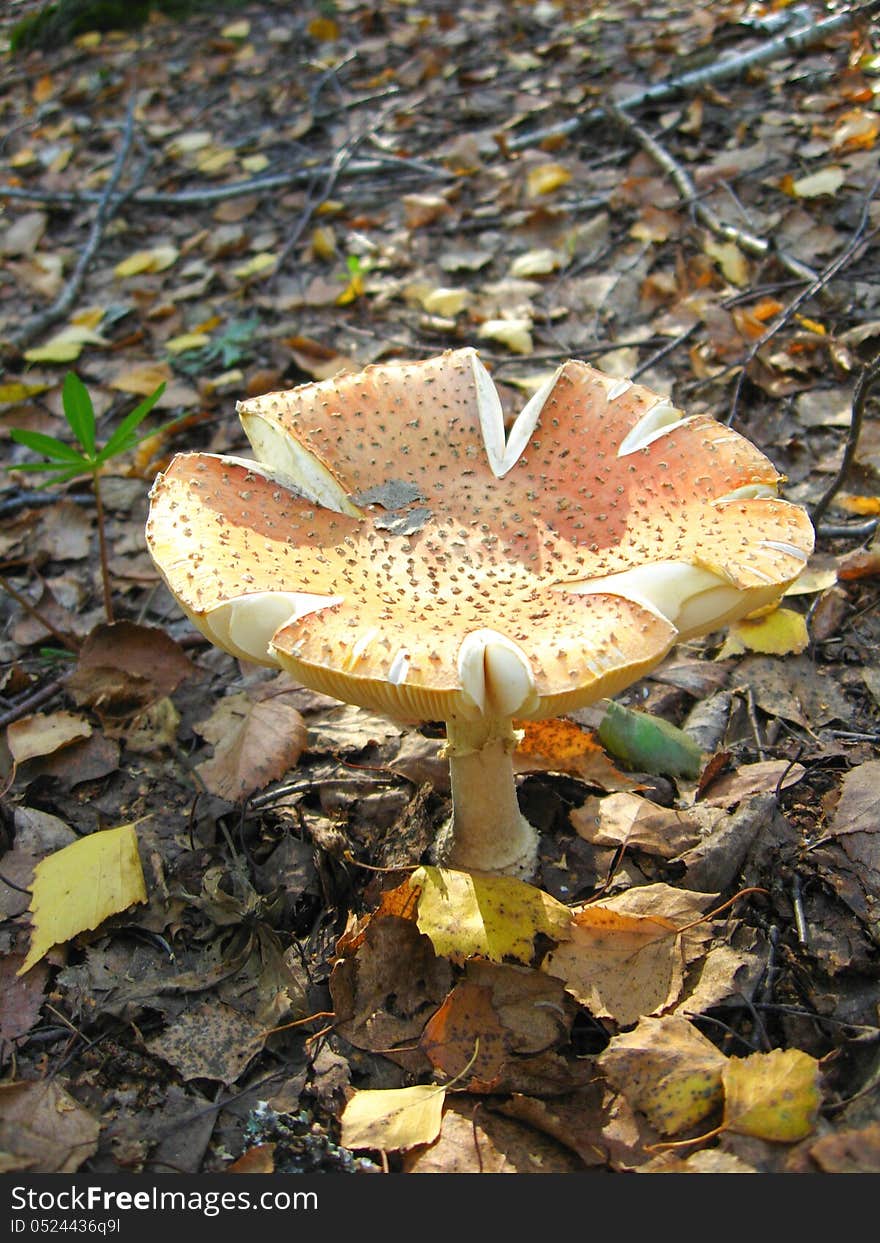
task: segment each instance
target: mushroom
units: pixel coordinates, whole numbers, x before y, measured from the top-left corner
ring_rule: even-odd
[[[618,693],[656,666],[674,644],[774,603],[802,569],[812,547],[812,528],[803,509],[776,497],[781,475],[745,438],[706,416],[688,416],[643,386],[613,378],[579,361],[567,361],[531,398],[507,429],[495,384],[472,348],[413,363],[393,362],[241,402],[237,408],[256,460],[202,453],[180,453],[153,485],[146,537],[150,553],[181,608],[213,643],[240,658],[289,670],[304,686],[402,720],[445,721],[453,807],[451,843],[444,860],[455,867],[531,877],[536,869],[538,836],[518,808],[512,760],[517,738],[514,720],[549,718]]]

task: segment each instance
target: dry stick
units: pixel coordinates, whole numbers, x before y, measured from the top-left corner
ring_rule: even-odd
[[[263,193],[300,184],[311,184],[316,176],[327,175],[331,167],[325,164],[313,168],[299,167],[283,173],[267,175],[216,187],[205,187],[175,192],[127,192],[125,198],[141,205],[168,207],[210,204],[255,193]],[[417,159],[385,155],[367,160],[351,161],[345,170],[348,175],[366,176],[386,173],[389,167],[417,173],[435,180],[450,181],[455,180],[455,174]],[[80,205],[99,201],[103,197],[95,192],[60,191],[56,192],[5,186],[0,186],[0,196],[59,205]]]
[[[65,635],[47,618],[40,611],[36,606],[14,587],[4,576],[0,574],[0,590],[5,592],[20,605],[22,609],[32,617],[61,643],[65,649],[75,653],[80,649],[73,638]]]
[[[880,353],[872,361],[865,365],[858,378],[853,395],[851,420],[841,464],[834,478],[820,499],[813,507],[810,515],[814,525],[816,526],[845,480],[856,454],[868,395],[880,376]]]
[[[880,9],[880,0],[869,0],[865,3],[855,5],[840,13],[765,42],[748,52],[727,57],[707,66],[654,85],[618,101],[618,108],[629,110],[643,105],[663,102],[673,97],[698,91],[704,86],[740,76],[753,68],[766,64],[780,56],[800,52],[818,44],[827,36],[860,20],[869,18]],[[564,137],[607,119],[607,109],[600,106],[570,120],[504,140],[504,150],[511,152],[539,144],[546,140]]]
[[[700,200],[697,188],[687,172],[659,142],[615,104],[608,104],[606,109],[616,121],[651,157],[669,176],[679,193],[683,205],[692,207],[695,215],[712,233],[726,241],[733,242],[745,253],[763,259],[773,255],[784,268],[796,278],[803,281],[816,281],[817,275],[815,271],[785,252],[774,248],[767,240],[724,221],[714,211]]]
[[[66,678],[56,678],[23,698],[0,716],[0,729],[28,715],[63,691],[66,683]]]
[[[88,239],[80,255],[73,273],[65,287],[51,306],[27,320],[20,331],[12,336],[11,343],[17,350],[23,350],[48,327],[67,315],[77,298],[88,270],[102,240],[107,224],[123,200],[119,198],[114,202],[114,194],[133,143],[136,93],[132,91],[129,103],[121,144],[108,182],[100,196],[98,206]]]
[[[279,253],[272,279],[276,279],[287,259],[297,245],[320,203],[328,199],[345,169],[351,162],[357,149],[378,126],[383,123],[390,112],[401,106],[397,101],[381,110],[379,116],[371,119],[370,124],[347,140],[335,154],[318,189],[318,178],[314,177],[308,191],[305,204],[299,217]]]

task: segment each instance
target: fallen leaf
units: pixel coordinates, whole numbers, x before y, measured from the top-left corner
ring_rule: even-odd
[[[235,1083],[262,1048],[268,1034],[265,1028],[255,1023],[246,1015],[226,1004],[212,999],[205,1001],[174,1019],[162,1033],[147,1042],[150,1052],[174,1066],[185,1080],[204,1078],[217,1080],[227,1085]]]
[[[797,198],[811,198],[829,195],[835,195],[843,184],[846,176],[844,169],[836,165],[832,165],[801,178],[795,179],[788,178],[784,179],[781,188],[786,192]]]
[[[549,194],[567,184],[572,178],[571,171],[559,163],[549,162],[535,166],[529,170],[526,180],[527,194],[531,197],[537,197]]]
[[[242,1155],[223,1170],[223,1174],[271,1174],[275,1173],[274,1153],[277,1145],[273,1143],[264,1143],[249,1148]]]
[[[453,1099],[444,1112],[440,1134],[432,1144],[407,1154],[404,1158],[404,1171],[411,1174],[567,1174],[583,1172],[582,1161],[558,1142],[511,1118],[501,1117],[468,1100]]]
[[[766,1053],[756,1053],[744,1058],[729,1058],[722,1074],[724,1093],[724,1129],[777,1142],[791,1143],[806,1138],[815,1128],[821,1099],[819,1087],[820,1065],[816,1059],[797,1049],[784,1050],[776,1049]]]
[[[281,777],[296,765],[306,744],[307,732],[300,713],[284,701],[281,695],[255,701],[244,691],[222,699],[209,717],[194,728],[216,748],[213,757],[197,766],[200,777],[211,792],[231,802],[239,801]]]
[[[24,974],[55,945],[69,941],[79,933],[97,928],[106,919],[137,903],[146,903],[148,899],[139,856],[134,824],[127,824],[114,829],[98,831],[76,841],[42,860],[35,868],[30,908],[32,925],[30,946],[25,961],[17,974]]]
[[[536,936],[542,934],[557,942],[569,936],[571,917],[570,909],[535,887],[512,878],[421,866],[415,870],[400,889],[418,893],[417,923],[420,930],[429,936],[438,955],[459,963],[475,955],[497,962],[512,959],[529,965],[534,957]]]
[[[745,287],[749,282],[751,273],[750,264],[737,245],[733,242],[724,242],[718,241],[710,236],[705,239],[703,248],[705,253],[716,263],[727,280],[737,287]]]
[[[800,654],[809,646],[809,635],[804,615],[793,610],[777,607],[768,614],[754,619],[741,619],[730,624],[723,644],[718,654],[719,659],[742,654],[748,651],[770,655]]]
[[[77,704],[91,706],[105,722],[127,721],[169,695],[196,670],[183,650],[165,631],[124,620],[96,625],[81,647],[76,668],[67,680],[67,689]]]
[[[434,1067],[449,1079],[462,1075],[464,1085],[471,1091],[492,1091],[501,1076],[507,1057],[504,1027],[492,1005],[492,989],[464,980],[455,987],[424,1027],[419,1043]]]
[[[24,354],[26,361],[40,363],[66,363],[76,360],[86,345],[104,346],[108,344],[106,339],[89,327],[72,323],[49,339],[44,345],[26,350]]]
[[[632,789],[633,780],[617,770],[596,738],[595,731],[587,730],[570,720],[555,718],[541,721],[515,721],[515,727],[520,734],[514,755],[514,766],[516,772],[556,772],[565,773],[606,790]]]
[[[509,276],[516,278],[527,278],[539,275],[547,275],[558,270],[565,265],[565,256],[559,252],[548,248],[542,248],[529,251],[516,257],[510,265]]]
[[[19,764],[33,758],[50,754],[71,743],[89,737],[93,729],[85,718],[66,711],[59,711],[49,714],[38,713],[18,720],[10,724],[7,729],[7,743],[14,760]]]
[[[445,1088],[435,1085],[417,1085],[412,1087],[381,1090],[355,1090],[345,1105],[341,1118],[341,1144],[348,1149],[374,1149],[384,1151],[405,1150],[421,1144],[431,1144],[440,1133],[443,1108],[446,1092]]]
[[[592,796],[579,808],[572,810],[569,819],[579,836],[595,845],[640,850],[657,857],[669,859],[696,844],[702,837],[701,825],[685,810],[661,807],[635,794],[620,791],[601,797]]]
[[[161,245],[150,249],[137,251],[115,266],[114,273],[118,278],[124,278],[145,273],[157,273],[167,269],[175,264],[179,256],[179,250],[172,245]]]
[[[478,336],[482,339],[492,340],[504,345],[513,353],[528,354],[533,351],[533,343],[531,335],[532,320],[523,318],[511,318],[509,319],[490,319],[485,321],[478,330]]]
[[[614,1036],[597,1061],[609,1081],[628,1098],[633,1107],[644,1113],[654,1127],[663,1134],[672,1135],[696,1126],[720,1104],[723,1098],[722,1075],[727,1059],[701,1032],[683,1017],[671,1015],[660,1018],[643,1017],[632,1031]]]
[[[97,1151],[100,1128],[99,1121],[73,1098],[57,1078],[37,1082],[7,1082],[0,1084],[0,1148],[6,1157],[5,1171],[18,1170],[47,1174],[72,1174]]]

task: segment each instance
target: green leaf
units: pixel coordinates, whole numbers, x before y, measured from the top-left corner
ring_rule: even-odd
[[[65,416],[77,440],[89,455],[93,456],[96,448],[96,424],[93,404],[87,388],[73,371],[67,373],[63,384],[62,399]]]
[[[611,701],[598,731],[599,740],[611,754],[632,769],[642,772],[697,779],[702,769],[702,754],[700,748],[688,734],[660,718],[626,708]]]
[[[14,428],[9,431],[12,439],[37,453],[41,453],[52,460],[79,464],[88,470],[89,462],[73,447],[58,439],[42,433],[21,429]],[[28,469],[28,464],[24,466],[11,466],[7,469]],[[34,464],[29,467],[32,469],[38,464]]]
[[[133,438],[133,433],[163,394],[166,386],[163,381],[152,394],[147,397],[126,416],[103,446],[97,458],[97,462],[104,462],[110,457],[129,449],[138,441]]]

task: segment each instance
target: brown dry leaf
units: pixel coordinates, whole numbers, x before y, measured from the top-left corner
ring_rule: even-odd
[[[740,766],[735,772],[722,774],[708,785],[700,796],[700,802],[718,808],[731,807],[751,796],[786,789],[798,783],[804,777],[806,770],[803,765],[784,760],[766,760]]]
[[[266,1029],[255,1024],[251,1019],[230,1006],[215,1000],[207,1000],[173,1020],[162,1033],[147,1042],[150,1052],[174,1066],[185,1080],[204,1078],[218,1080],[227,1085],[235,1083],[250,1062],[261,1051],[267,1035]]]
[[[162,630],[124,620],[96,626],[86,640],[80,652],[76,669],[67,681],[67,688],[77,704],[91,706],[102,719],[110,723],[129,720],[150,705],[171,694],[184,679],[196,671],[181,647]]]
[[[443,1108],[446,1092],[445,1088],[431,1084],[397,1089],[355,1091],[346,1104],[341,1117],[341,1142],[344,1147],[352,1149],[372,1149],[386,1151],[405,1150],[419,1145],[432,1143],[440,1132]]]
[[[613,1037],[607,1049],[598,1057],[597,1062],[611,1083],[623,1093],[634,1107],[644,1113],[655,1128],[664,1135],[673,1135],[696,1126],[720,1104],[722,1099],[722,1072],[726,1063],[726,1057],[686,1019],[672,1015],[661,1018],[643,1017],[634,1030]]]
[[[350,951],[334,965],[329,984],[335,1015],[336,1030],[355,1047],[378,1052],[393,1050],[395,1046],[412,1046],[418,1039],[426,1021],[440,1004],[452,985],[452,972],[448,962],[437,957],[428,937],[419,932],[412,921],[396,915],[377,916],[370,920],[355,950]]]
[[[434,1067],[449,1080],[462,1075],[462,1086],[476,1092],[490,1092],[494,1090],[501,1076],[507,1057],[505,1030],[493,1006],[491,989],[468,981],[464,981],[456,986],[426,1025],[419,1043]]]
[[[579,836],[597,846],[626,847],[665,859],[670,859],[696,844],[702,837],[701,824],[685,810],[661,807],[633,793],[619,792],[600,797],[592,796],[579,808],[572,810],[569,819]]]
[[[19,764],[31,759],[51,754],[60,749],[90,736],[93,729],[86,719],[71,712],[59,711],[48,714],[38,713],[11,723],[7,729],[7,743],[14,760]]]
[[[510,1118],[501,1117],[477,1103],[456,1099],[450,1103],[443,1115],[441,1133],[433,1144],[407,1154],[404,1160],[404,1171],[411,1174],[566,1174],[582,1172],[584,1166],[575,1155],[550,1138]]]
[[[585,729],[572,721],[558,718],[541,721],[516,721],[515,728],[522,733],[514,754],[514,766],[516,772],[556,772],[565,773],[606,790],[633,790],[637,784],[632,778],[618,771],[597,739],[594,731]]]
[[[58,1078],[40,1082],[7,1082],[0,1085],[0,1150],[7,1156],[5,1170],[26,1170],[36,1173],[65,1174],[73,1173],[97,1151],[100,1122],[67,1092]]]
[[[38,1020],[44,999],[44,992],[48,976],[48,966],[40,964],[26,975],[18,974],[25,958],[20,952],[0,956],[0,1045],[10,1046],[27,1034]],[[8,856],[4,856],[5,869]]]
[[[109,382],[111,388],[118,391],[139,396],[149,396],[162,383],[169,384],[174,380],[174,373],[167,363],[143,363],[133,366],[128,366],[117,372]]]
[[[207,719],[194,728],[215,747],[213,758],[196,766],[202,781],[211,792],[231,802],[243,799],[281,777],[296,765],[306,744],[307,730],[299,712],[284,701],[282,695],[254,701],[246,692],[239,692],[222,700]]]
[[[880,1123],[874,1122],[860,1128],[853,1128],[825,1135],[806,1146],[806,1152],[800,1156],[807,1156],[809,1163],[802,1172],[816,1172],[849,1174],[880,1173]]]
[[[767,1053],[756,1053],[744,1058],[729,1058],[723,1072],[724,1100],[724,1129],[772,1141],[789,1143],[804,1139],[814,1130],[821,1100],[820,1089],[820,1063],[815,1059],[798,1049],[783,1050],[777,1049]]]
[[[275,1174],[274,1153],[277,1145],[273,1143],[264,1143],[250,1148],[231,1164],[225,1167],[223,1174]]]
[[[872,760],[861,764],[845,775],[840,796],[829,833],[839,840],[852,834],[880,835],[880,760]]]
[[[674,1006],[683,990],[685,965],[703,953],[698,943],[708,932],[679,936],[678,929],[698,918],[713,899],[713,895],[677,890],[663,884],[640,886],[607,901],[586,906],[574,912],[569,939],[547,955],[540,968],[563,981],[568,991],[597,1018],[611,1018],[620,1026],[628,1026],[640,1018]]]

